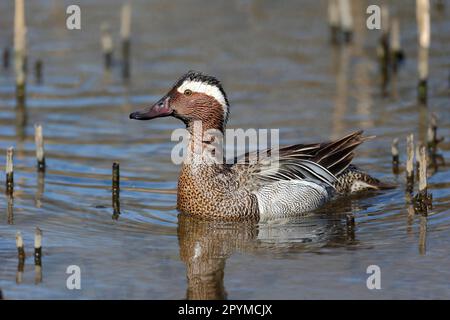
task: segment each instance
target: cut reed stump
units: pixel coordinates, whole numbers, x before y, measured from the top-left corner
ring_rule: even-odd
[[[355,218],[353,214],[347,214],[346,217],[346,225],[347,239],[351,241],[354,241],[355,239]]]
[[[25,108],[26,86],[26,36],[25,13],[24,0],[15,0],[15,8],[14,31],[14,55],[15,65],[16,87],[16,104],[18,109],[20,110]]]
[[[39,125],[35,125],[35,142],[36,150],[37,168],[39,172],[44,172],[46,167],[45,156],[44,146],[43,133],[42,125],[38,124]]]
[[[406,172],[406,191],[410,193],[412,193],[414,188],[414,138],[413,134],[411,134],[407,136],[407,147],[406,151],[407,151]]]
[[[14,151],[13,147],[11,147],[7,149],[6,158],[6,165],[5,169],[6,175],[6,194],[8,195],[12,195],[14,190],[14,178],[13,157]]]
[[[426,105],[428,96],[428,84],[429,62],[429,56],[430,38],[431,34],[430,29],[430,7],[429,0],[416,0],[416,15],[418,27],[419,41],[418,71],[419,73],[418,96],[418,100],[422,105]]]
[[[426,248],[427,228],[427,216],[423,215],[421,215],[419,221],[420,219],[419,228],[419,252],[421,255],[425,255],[426,253]]]
[[[428,166],[427,159],[427,151],[425,146],[421,145],[419,149],[419,153],[418,157],[419,161],[419,185],[418,192],[414,198],[416,212],[424,214],[427,214],[428,209],[432,209],[432,194],[428,194],[427,177],[427,170]]]
[[[351,11],[351,7],[350,0],[338,0],[338,2],[340,17],[341,29],[343,37],[344,42],[348,44],[352,42],[353,38],[353,19]]]
[[[113,61],[113,42],[112,38],[109,24],[105,22],[106,23],[102,23],[101,28],[101,45],[104,58],[104,66],[106,70],[108,70],[112,67]]]
[[[340,15],[338,1],[340,0],[328,0],[328,21],[330,32],[330,37],[331,43],[335,45],[339,44],[340,40]]]
[[[399,140],[398,138],[394,138],[391,146],[392,160],[392,165],[394,175],[399,173],[399,155],[398,144]]]
[[[18,252],[18,264],[16,278],[16,283],[18,283],[18,284],[22,282],[22,276],[24,271],[25,259],[26,257],[25,252],[23,239],[21,234],[19,230],[16,234],[16,245]]]
[[[35,273],[35,284],[42,282],[42,259],[41,261],[42,255],[42,233],[41,229],[37,227],[35,232],[34,245],[34,253]]]
[[[115,220],[117,220],[120,214],[120,165],[118,162],[114,162],[112,168],[112,192],[113,218]]]
[[[124,80],[128,80],[130,76],[130,41],[131,19],[131,4],[128,2],[122,6],[121,13],[121,25],[120,32],[122,44],[122,76]]]
[[[38,227],[37,226],[35,231],[34,246],[34,252],[35,264],[41,263],[42,251],[42,232],[40,228]]]
[[[400,26],[399,20],[396,16],[392,19],[391,26],[390,39],[391,61],[392,69],[394,73],[397,73],[400,65],[402,64],[405,58],[404,52],[401,47]]]

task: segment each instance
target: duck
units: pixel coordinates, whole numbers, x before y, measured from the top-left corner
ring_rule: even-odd
[[[351,163],[355,155],[354,151],[360,144],[374,137],[363,136],[363,130],[358,130],[333,141],[283,146],[276,150],[268,148],[247,153],[230,161],[213,161],[204,155],[203,151],[211,147],[211,139],[206,138],[208,132],[213,131],[224,134],[229,117],[230,106],[227,96],[220,81],[215,77],[201,72],[189,71],[178,79],[170,90],[153,105],[129,114],[130,119],[139,120],[148,120],[165,117],[173,117],[182,121],[188,134],[188,139],[185,158],[182,163],[177,188],[177,209],[182,213],[198,217],[228,221],[254,220],[261,222],[276,218],[298,216],[317,209],[336,197],[345,196],[364,191],[386,189],[394,187],[371,176]]]

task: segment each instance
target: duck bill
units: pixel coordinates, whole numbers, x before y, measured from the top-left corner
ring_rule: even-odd
[[[157,102],[157,103],[150,107],[145,108],[141,110],[137,111],[134,112],[129,115],[130,119],[141,120],[148,120],[160,117],[164,117],[172,115],[173,111],[170,106],[169,102],[170,98],[166,96],[165,96]]]

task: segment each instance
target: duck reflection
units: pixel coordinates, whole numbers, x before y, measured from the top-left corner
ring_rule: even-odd
[[[205,220],[179,213],[177,231],[179,243],[181,260],[186,264],[187,286],[186,299],[191,300],[218,299],[227,299],[227,294],[224,284],[225,265],[227,258],[236,252],[244,252],[254,254],[262,253],[279,254],[304,252],[317,250],[326,246],[347,245],[356,244],[354,225],[347,225],[355,220],[348,217],[352,212],[362,210],[355,200],[351,200],[331,204],[319,211],[305,216],[290,218],[282,218],[263,224],[252,222],[228,223],[217,221]]]

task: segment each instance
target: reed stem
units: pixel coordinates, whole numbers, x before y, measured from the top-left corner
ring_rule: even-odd
[[[15,9],[14,32],[14,52],[15,64],[16,86],[16,103],[19,108],[23,108],[25,106],[25,102],[26,76],[26,36],[25,13],[24,0],[15,0]]]
[[[34,254],[35,264],[41,264],[42,250],[42,232],[40,228],[38,227],[37,226],[35,231],[34,246]]]
[[[400,173],[399,172],[399,153],[398,146],[399,140],[398,138],[394,138],[392,142],[391,148],[392,158],[393,173],[396,174]]]
[[[413,134],[411,134],[407,136],[407,148],[406,175],[406,188],[407,192],[411,193],[413,191],[414,185],[414,138]]]
[[[428,160],[427,155],[427,151],[425,146],[421,145],[418,149],[419,168],[418,177],[419,183],[418,192],[415,198],[415,207],[416,211],[423,214],[427,214],[428,209],[432,207],[432,195],[428,193],[427,176]]]
[[[25,259],[25,252],[23,239],[21,234],[19,230],[16,234],[16,245],[18,252],[18,256],[19,260],[24,259]]]
[[[400,33],[400,25],[398,17],[394,17],[391,24],[390,41],[391,54],[392,66],[393,72],[396,73],[397,72],[400,65],[403,61],[405,56],[401,46]]]
[[[419,37],[418,41],[419,45],[418,68],[419,75],[418,92],[418,100],[421,104],[426,105],[427,101],[428,93],[428,80],[429,66],[428,68],[429,60],[429,54],[430,38],[431,34],[430,29],[430,7],[429,0],[416,0],[416,16],[418,27],[418,33]]]
[[[380,69],[382,77],[382,86],[383,94],[386,95],[387,91],[387,85],[389,81],[390,50],[389,35],[390,26],[389,28],[390,23],[389,18],[389,8],[384,5],[381,8],[382,35],[380,39],[379,50]]]
[[[14,190],[14,172],[13,159],[14,151],[13,147],[9,147],[7,150],[6,157],[6,165],[5,169],[6,175],[6,192],[8,195],[12,195]]]
[[[45,171],[46,166],[45,157],[44,145],[43,132],[42,125],[38,124],[40,125],[35,125],[35,141],[36,151],[37,167],[38,171]]]
[[[348,44],[352,42],[353,36],[353,20],[351,12],[351,5],[349,0],[338,0],[339,9],[340,17],[341,29],[343,34],[344,42]]]
[[[18,252],[18,264],[16,276],[16,283],[19,284],[23,281],[22,280],[24,269],[26,255],[25,254],[23,239],[21,234],[19,230],[16,234],[16,245]]]
[[[124,80],[128,80],[130,76],[130,41],[131,19],[131,5],[128,1],[122,6],[121,13],[121,26],[120,30],[122,45],[122,76]]]
[[[112,66],[113,62],[113,42],[110,30],[110,28],[109,24],[105,22],[101,26],[101,42],[102,50],[104,58],[104,65],[105,69],[109,70]]]
[[[340,31],[340,15],[338,3],[338,0],[328,0],[328,22],[330,30],[330,35],[331,43],[335,45],[339,43]]]

